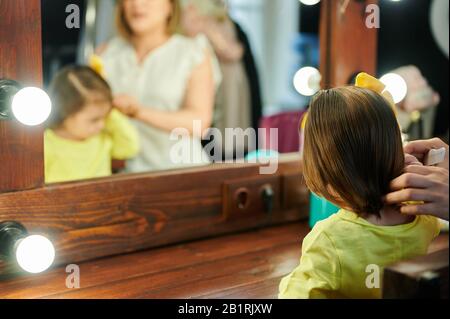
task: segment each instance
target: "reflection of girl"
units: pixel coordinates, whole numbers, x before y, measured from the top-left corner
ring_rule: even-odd
[[[140,135],[142,148],[138,156],[127,163],[127,170],[133,172],[172,168],[203,163],[207,158],[201,147],[201,134],[211,123],[214,98],[214,87],[209,56],[196,41],[174,33],[178,25],[179,9],[178,0],[119,0],[117,7],[117,25],[121,36],[111,40],[100,52],[104,62],[106,75],[116,96],[114,100],[115,106],[132,117]],[[190,133],[190,137],[177,140],[170,140],[170,132],[177,128],[184,128]],[[170,158],[175,144],[188,151],[179,158]],[[201,133],[194,131],[194,120],[201,121]]]
[[[84,179],[111,175],[111,159],[123,160],[135,156],[138,151],[138,138],[137,133],[126,117],[116,110],[112,109],[112,94],[110,88],[103,78],[91,69],[84,66],[69,66],[60,71],[53,79],[49,89],[51,97],[55,107],[49,126],[44,135],[45,157],[45,179],[47,183]]]

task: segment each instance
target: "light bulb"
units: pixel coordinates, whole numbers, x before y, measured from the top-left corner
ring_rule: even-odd
[[[312,67],[303,67],[296,73],[293,80],[295,89],[301,94],[305,96],[311,96],[320,90],[320,85],[321,77],[320,73],[316,68]]]
[[[22,269],[28,272],[33,273],[39,273],[44,271],[49,268],[52,264],[54,260],[55,256],[55,250],[53,245],[50,240],[43,236],[39,235],[32,235],[19,240],[16,245],[16,258],[17,262]]]
[[[405,80],[399,75],[395,73],[388,73],[380,78],[380,81],[386,86],[385,90],[387,90],[392,96],[396,104],[400,102],[406,97],[408,90],[408,88]]]
[[[301,3],[305,5],[314,5],[320,2],[320,0],[300,0]]]
[[[33,126],[38,125],[44,122],[49,116],[51,112],[52,105],[49,97],[46,92],[41,89],[34,87],[26,87],[17,92],[13,98],[11,108],[14,115],[17,120],[22,123],[26,125]]]

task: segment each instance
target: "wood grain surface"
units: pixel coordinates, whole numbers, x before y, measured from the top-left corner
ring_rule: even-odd
[[[237,181],[250,189],[261,187],[257,182],[260,178],[263,185],[267,180],[267,175],[259,175],[259,164],[227,164],[196,168],[180,171],[172,171],[144,174],[121,175],[103,179],[50,185],[42,188],[20,192],[0,194],[0,221],[10,220],[20,222],[32,233],[42,234],[50,238],[55,245],[57,255],[55,265],[67,264],[191,240],[308,218],[309,194],[303,182],[299,158],[295,155],[287,155],[280,161],[277,174],[271,176],[271,180],[276,179],[277,197],[280,202],[270,214],[263,212],[248,214],[244,211],[229,218],[223,212],[224,199],[223,186],[226,181]],[[0,274],[8,274],[19,270],[12,265],[0,262]],[[254,204],[262,200],[252,191]],[[284,191],[285,186],[289,186],[289,191]]]
[[[301,252],[301,242],[310,229],[306,222],[296,223],[272,227],[209,239],[190,242],[171,246],[80,263],[80,289],[68,289],[65,284],[67,274],[64,267],[53,269],[44,274],[17,278],[0,282],[0,298],[181,298],[277,298],[279,280],[291,271],[298,264]],[[448,233],[437,238],[430,247],[430,254],[448,247]]]
[[[377,4],[378,0],[354,1],[349,1],[346,9],[343,5],[348,1],[332,0],[322,0],[321,5],[320,28],[320,69],[322,76],[322,88],[327,89],[333,87],[347,85],[352,76],[356,73],[363,71],[370,74],[376,74],[377,48],[378,41],[376,28],[368,28],[366,24],[366,19],[368,15],[366,12],[366,7],[371,4]]]
[[[41,21],[40,0],[1,0],[0,5],[0,78],[16,80],[23,86],[42,86]],[[41,187],[44,182],[43,128],[43,126],[29,127],[22,125],[14,119],[0,121],[0,193],[5,192]]]

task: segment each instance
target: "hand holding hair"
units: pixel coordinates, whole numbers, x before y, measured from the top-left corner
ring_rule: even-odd
[[[387,204],[396,205],[400,205],[405,202],[418,201],[424,202],[421,204],[401,206],[401,212],[406,214],[417,215],[432,215],[449,221],[449,182],[448,159],[448,146],[441,140],[436,138],[431,140],[411,142],[405,146],[406,159],[407,165],[404,170],[404,174],[393,180],[390,185],[392,192],[386,195],[385,200]],[[439,148],[444,147],[447,149],[446,156],[444,161],[436,166],[424,166],[418,161],[423,161],[430,150]],[[415,162],[413,158],[417,159]]]

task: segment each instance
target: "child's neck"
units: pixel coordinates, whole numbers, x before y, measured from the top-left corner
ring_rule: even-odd
[[[375,225],[384,226],[392,226],[406,224],[413,222],[416,216],[401,214],[399,207],[391,206],[384,206],[380,212],[380,216],[379,217],[375,215],[371,214],[364,214],[360,216],[370,223]]]

